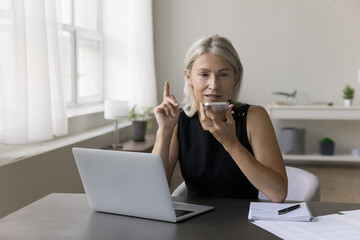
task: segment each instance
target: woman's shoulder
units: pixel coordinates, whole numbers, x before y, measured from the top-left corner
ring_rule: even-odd
[[[257,116],[261,116],[268,115],[267,110],[263,107],[259,105],[251,105],[248,110],[248,114]]]
[[[264,107],[257,105],[251,105],[248,110],[247,118],[248,120],[249,125],[252,126],[257,127],[255,126],[267,125],[271,120],[266,109]]]

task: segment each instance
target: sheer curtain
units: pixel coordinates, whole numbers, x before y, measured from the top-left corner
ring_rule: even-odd
[[[22,144],[31,142],[47,140],[67,133],[66,107],[63,92],[61,55],[61,26],[58,1],[54,0],[7,0],[0,0],[0,116],[0,142],[8,144]]]
[[[153,27],[152,8],[152,0],[108,0],[103,2],[103,8],[104,58],[104,75],[106,83],[105,88],[105,94],[107,98],[121,100],[127,100],[130,106],[136,105],[139,107],[157,106],[157,96],[155,70],[154,55]]]
[[[155,75],[154,52],[153,33],[152,4],[152,0],[130,0],[129,5],[129,61],[129,67],[130,73],[129,73],[132,83],[132,98],[130,102],[139,106],[155,106],[157,102],[156,80]]]

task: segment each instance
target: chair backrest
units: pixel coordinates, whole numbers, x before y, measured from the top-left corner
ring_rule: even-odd
[[[172,196],[175,197],[186,197],[187,195],[187,188],[184,181],[173,191]]]
[[[288,178],[288,194],[285,200],[292,201],[320,201],[320,186],[318,178],[313,174],[305,170],[293,167],[286,166],[286,170]],[[264,200],[268,199],[263,193],[259,191],[258,198]]]
[[[288,194],[285,200],[292,201],[320,201],[320,187],[318,179],[314,174],[298,168],[286,166],[286,170],[288,178]],[[187,196],[187,189],[184,181],[173,191],[172,196],[178,197],[179,196]],[[259,191],[258,198],[264,200],[269,200],[263,193]]]

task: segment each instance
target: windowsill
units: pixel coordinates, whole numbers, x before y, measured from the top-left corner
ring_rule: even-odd
[[[71,145],[85,140],[103,135],[113,131],[114,129],[113,121],[104,120],[101,114],[104,110],[104,106],[102,102],[101,104],[89,105],[78,107],[68,108],[67,117],[68,115],[69,123],[75,126],[69,126],[69,134],[65,136],[42,142],[33,143],[18,145],[12,145],[0,144],[0,166],[6,165],[20,160],[41,154],[50,151]],[[82,122],[84,117],[92,120],[85,120],[86,123],[101,120],[96,125],[83,126]],[[131,125],[131,122],[122,122],[118,124],[120,129],[127,127]],[[82,120],[76,121],[77,117]],[[94,114],[98,115],[94,119]],[[72,131],[75,127],[77,131]]]
[[[5,145],[5,147],[2,151],[0,147],[1,156],[0,157],[0,167],[18,161],[31,157],[54,150],[64,147],[68,146],[93,138],[112,132],[114,130],[114,126],[115,125],[111,124],[84,132],[80,133],[57,138],[52,140],[37,143],[22,145]],[[120,129],[130,126],[132,122],[126,122],[118,124]]]

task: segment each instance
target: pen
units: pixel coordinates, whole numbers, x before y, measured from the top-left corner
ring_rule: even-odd
[[[282,215],[294,210],[300,207],[302,205],[298,204],[296,205],[294,205],[287,208],[282,209],[278,211],[278,215]]]

